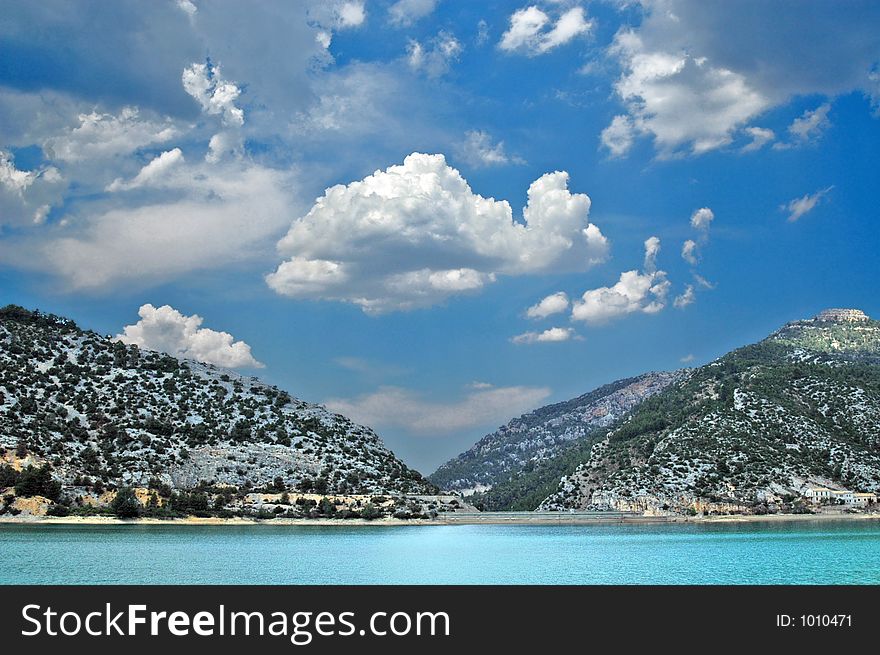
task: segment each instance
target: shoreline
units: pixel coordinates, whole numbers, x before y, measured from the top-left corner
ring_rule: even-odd
[[[850,514],[836,513],[697,516],[656,516],[608,514],[572,514],[568,513],[531,515],[521,512],[511,512],[509,516],[498,512],[485,514],[473,513],[462,513],[436,519],[399,519],[389,518],[372,520],[356,519],[269,519],[194,517],[163,519],[153,518],[121,519],[109,516],[43,517],[32,516],[24,517],[0,516],[0,525],[36,526],[53,525],[114,526],[295,526],[369,526],[388,527],[411,526],[500,525],[552,526],[573,525],[581,526],[602,525],[696,524],[857,521],[868,520],[880,520],[880,513],[858,513]]]

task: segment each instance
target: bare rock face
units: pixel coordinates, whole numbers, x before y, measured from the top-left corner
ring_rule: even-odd
[[[53,474],[68,488],[82,486],[82,479],[105,484],[144,487],[156,479],[176,489],[191,489],[201,483],[261,487],[279,478],[289,488],[305,483],[330,493],[400,494],[432,493],[433,487],[394,456],[370,428],[361,426],[321,406],[304,402],[277,388],[227,370],[126,345],[81,329],[69,320],[12,306],[0,309],[0,455],[16,469],[33,462],[50,462]],[[30,459],[19,460],[11,454],[23,445]]]
[[[817,315],[813,320],[819,322],[866,322],[871,319],[862,311],[858,309],[850,309],[832,308],[824,310]]]

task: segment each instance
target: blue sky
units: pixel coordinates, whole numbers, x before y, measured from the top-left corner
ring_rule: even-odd
[[[426,473],[513,416],[627,375],[702,363],[828,306],[853,306],[880,316],[875,285],[880,269],[876,184],[880,142],[880,6],[871,2],[510,1],[388,0],[242,3],[160,0],[148,2],[4,2],[0,41],[0,299],[73,317],[81,325],[128,341],[237,368],[372,425],[401,457]]]

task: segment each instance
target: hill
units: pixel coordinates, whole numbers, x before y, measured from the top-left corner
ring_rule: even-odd
[[[592,439],[644,400],[686,376],[686,370],[669,373],[652,373],[613,382],[574,399],[540,408],[514,419],[494,432],[484,437],[471,448],[438,468],[428,479],[441,488],[467,494],[477,492],[473,499],[488,509],[532,509],[555,488],[555,484],[573,461],[575,466],[583,459],[579,454]]]
[[[254,379],[212,366],[138,348],[83,330],[70,320],[10,305],[0,310],[0,450],[18,468],[27,461],[50,463],[53,479],[81,494],[91,487],[146,487],[182,490],[201,488],[298,490],[320,494],[429,494],[436,490],[420,474],[399,461],[372,430]]]
[[[689,376],[640,404],[625,420],[608,430],[574,471],[561,479],[555,492],[542,502],[541,509],[587,508],[685,512],[770,511],[799,511],[809,488],[819,486],[840,490],[874,492],[880,488],[880,324],[857,310],[826,310],[814,318],[790,323],[757,344],[740,348],[696,370]]]

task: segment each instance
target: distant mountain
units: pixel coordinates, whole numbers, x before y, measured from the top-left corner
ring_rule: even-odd
[[[12,306],[0,309],[0,448],[28,453],[52,464],[52,474],[66,485],[81,485],[83,478],[104,483],[146,487],[151,480],[181,490],[203,485],[226,485],[239,488],[256,488],[272,484],[279,478],[285,488],[311,490],[317,493],[385,494],[430,493],[435,490],[420,474],[399,461],[374,432],[318,405],[309,404],[258,380],[196,362],[180,360],[79,329],[73,321]]]
[[[646,399],[688,375],[687,370],[668,373],[651,373],[614,382],[571,400],[543,407],[523,415],[478,441],[472,448],[441,466],[428,479],[443,489],[464,493],[483,492],[478,497],[488,509],[533,509],[553,489],[571,457],[609,426]]]
[[[578,468],[561,479],[556,490],[541,505],[541,509],[604,508],[645,511],[765,511],[797,509],[807,488],[816,485],[855,491],[876,491],[880,486],[880,324],[856,309],[826,310],[812,319],[791,322],[761,342],[734,351],[705,366],[638,405],[625,420],[611,428],[591,447]]]

